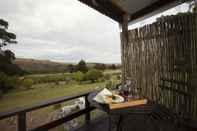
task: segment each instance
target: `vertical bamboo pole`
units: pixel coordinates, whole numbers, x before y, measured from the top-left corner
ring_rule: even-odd
[[[124,84],[126,79],[128,66],[129,65],[128,63],[128,59],[127,55],[128,51],[127,49],[129,40],[128,33],[128,24],[129,16],[130,15],[126,14],[124,15],[123,16],[123,21],[121,26],[122,28],[121,43],[121,53],[122,69],[122,84]]]

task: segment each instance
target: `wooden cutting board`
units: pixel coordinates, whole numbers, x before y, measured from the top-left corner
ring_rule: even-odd
[[[138,99],[136,100],[129,100],[128,102],[118,103],[113,103],[109,102],[109,108],[112,109],[117,109],[129,107],[141,105],[143,105],[147,104],[148,100],[146,99]]]

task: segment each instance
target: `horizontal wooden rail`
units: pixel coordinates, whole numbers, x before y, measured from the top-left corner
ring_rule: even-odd
[[[77,95],[61,97],[59,98],[46,101],[37,104],[31,105],[33,106],[22,108],[16,108],[6,112],[0,112],[0,120],[2,120],[2,119],[14,116],[17,116],[18,124],[17,122],[17,127],[18,131],[27,131],[26,122],[26,113],[30,112],[31,111],[35,110],[49,106],[64,102],[75,99],[81,97],[85,97],[85,100],[86,104],[85,109],[79,111],[71,114],[62,118],[59,119],[46,124],[41,126],[31,130],[34,131],[48,130],[66,122],[71,120],[84,114],[85,116],[86,123],[88,123],[90,119],[90,113],[94,108],[90,106],[87,98],[88,96],[91,92],[88,92]]]
[[[35,104],[29,107],[23,108],[16,108],[9,111],[4,112],[0,112],[0,120],[2,119],[16,115],[22,112],[28,112],[42,108],[52,105],[53,105],[67,101],[81,97],[86,96],[91,92],[86,92],[88,93],[79,94],[81,95],[67,96],[58,98],[50,100]]]

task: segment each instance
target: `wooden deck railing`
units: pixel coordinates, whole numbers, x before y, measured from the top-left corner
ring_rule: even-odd
[[[0,120],[14,116],[17,116],[17,130],[20,131],[27,131],[26,118],[26,114],[29,112],[42,108],[60,103],[75,99],[81,97],[85,97],[85,102],[86,104],[85,109],[83,109],[81,110],[70,114],[57,120],[55,120],[46,124],[40,126],[33,129],[30,129],[30,131],[45,131],[51,129],[60,125],[66,122],[78,117],[82,115],[85,115],[85,120],[86,124],[89,123],[90,119],[90,112],[96,108],[92,107],[91,107],[87,99],[88,96],[90,92],[89,92],[81,94],[72,96],[67,96],[51,100],[42,102],[34,105],[30,107],[24,108],[19,108],[9,111],[5,112],[1,112],[0,115]]]

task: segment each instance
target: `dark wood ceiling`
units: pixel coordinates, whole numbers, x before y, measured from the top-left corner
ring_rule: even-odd
[[[129,3],[126,5],[120,6],[120,0],[78,0],[81,2],[96,10],[105,15],[120,23],[124,22],[123,21],[123,18],[124,14],[128,14],[130,17],[129,22],[133,21],[149,14],[157,10],[161,9],[161,8],[171,4],[172,3],[182,3],[190,0],[181,0],[183,1],[177,0],[154,0],[154,2],[147,2],[146,6],[144,6],[138,10],[132,13],[127,10],[125,10],[124,6],[128,8],[136,8],[133,2],[133,7],[132,5],[132,1],[129,1],[131,0],[123,0]],[[133,1],[134,2],[139,6],[141,5],[142,0],[137,0],[139,1]],[[161,11],[163,11],[162,9]],[[117,2],[114,2],[115,1]]]
[[[118,22],[121,22],[123,20],[122,16],[126,13],[117,6],[110,1],[108,0],[78,0],[81,2],[85,4],[94,9],[95,9],[105,15],[109,17]]]

